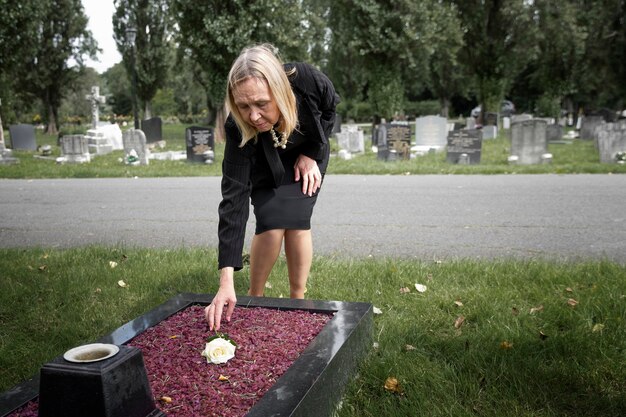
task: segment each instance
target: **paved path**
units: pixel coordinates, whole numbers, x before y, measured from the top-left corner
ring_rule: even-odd
[[[552,259],[606,258],[626,264],[626,175],[509,175],[487,176],[434,175],[420,176],[331,176],[327,177],[313,217],[316,253],[342,257],[386,256],[434,260],[457,258],[546,257]],[[219,177],[193,178],[30,180],[0,180],[0,247],[50,247],[61,248],[97,244],[150,247],[216,247],[217,207],[220,200]],[[247,235],[254,229],[250,223]]]

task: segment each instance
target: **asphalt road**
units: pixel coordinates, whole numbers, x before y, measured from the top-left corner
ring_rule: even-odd
[[[430,260],[465,258],[527,258],[538,257],[559,260],[599,259],[604,258],[626,264],[626,175],[508,175],[486,176],[435,175],[421,176],[338,176],[328,175],[313,216],[315,254],[343,257],[397,257]],[[0,180],[0,247],[41,247],[64,248],[94,244],[117,245],[128,247],[217,247],[217,206],[220,200],[220,179],[216,177],[198,178],[77,179],[65,180]],[[248,243],[252,233],[254,220],[252,215],[248,229]]]

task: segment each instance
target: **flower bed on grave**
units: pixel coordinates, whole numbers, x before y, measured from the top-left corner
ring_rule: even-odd
[[[202,306],[192,305],[136,336],[127,344],[141,349],[153,395],[159,408],[170,417],[192,417],[202,415],[218,415],[243,416],[272,386],[317,335],[331,318],[330,314],[293,310],[283,311],[274,309],[237,307],[230,323],[223,323],[221,330],[237,343],[235,357],[226,363],[217,365],[208,362],[201,354],[209,335]],[[11,413],[9,417],[37,417],[37,401],[33,400],[22,408]]]

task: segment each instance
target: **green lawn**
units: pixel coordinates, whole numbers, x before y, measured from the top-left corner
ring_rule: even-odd
[[[307,295],[308,299],[359,301],[370,302],[383,313],[375,316],[374,346],[348,389],[337,416],[626,416],[626,267],[598,260],[573,264],[515,260],[428,262],[386,259],[341,260],[317,256],[311,272]],[[38,372],[40,365],[72,347],[95,340],[180,292],[214,293],[217,289],[216,254],[213,250],[186,249],[160,250],[93,247],[67,250],[0,250],[0,324],[0,392]],[[286,264],[281,259],[270,276],[271,287],[265,295],[278,297],[288,294]],[[243,295],[247,288],[247,268],[236,274],[236,291]],[[395,392],[383,388],[389,377],[398,379],[399,389]],[[426,292],[417,292],[415,283],[427,286]],[[120,278],[128,284],[127,289],[117,285]]]

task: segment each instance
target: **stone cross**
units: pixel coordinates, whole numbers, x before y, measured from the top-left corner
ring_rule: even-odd
[[[94,129],[98,127],[99,119],[99,104],[105,103],[105,96],[99,96],[99,86],[91,86],[91,94],[86,95],[85,98],[89,101],[91,105],[92,123],[92,128]]]

